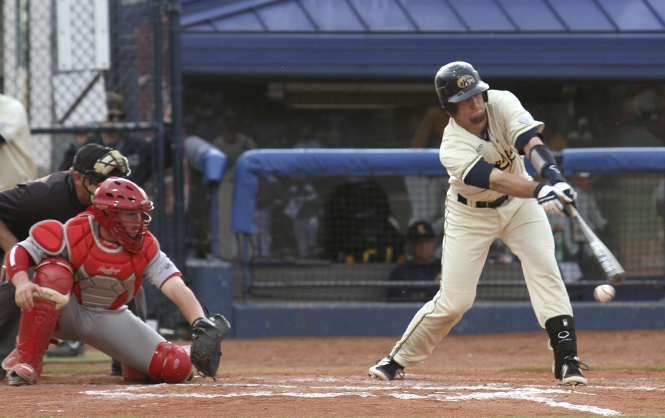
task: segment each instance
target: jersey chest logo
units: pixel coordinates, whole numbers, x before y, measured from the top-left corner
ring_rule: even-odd
[[[509,150],[503,150],[506,151],[506,155],[502,155],[502,157],[499,161],[495,162],[495,166],[503,171],[510,167],[515,159],[516,155],[511,149],[507,149]]]

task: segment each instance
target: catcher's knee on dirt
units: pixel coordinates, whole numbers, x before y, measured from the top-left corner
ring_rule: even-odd
[[[166,383],[178,383],[183,382],[189,379],[192,373],[192,366],[189,353],[184,347],[164,341],[159,344],[155,350],[149,364],[148,371],[148,377],[154,381],[163,381]]]
[[[72,269],[68,262],[61,258],[46,258],[36,267],[32,282],[40,286],[42,294],[33,293],[34,305],[30,311],[22,310],[16,347],[18,354],[17,364],[10,370],[10,375],[17,374],[31,383],[35,382],[37,377],[41,374],[43,357],[50,341],[51,336],[55,329],[62,309],[68,303],[73,283]]]
[[[130,366],[121,363],[121,370],[122,376],[125,381],[143,381],[148,380],[148,375]]]

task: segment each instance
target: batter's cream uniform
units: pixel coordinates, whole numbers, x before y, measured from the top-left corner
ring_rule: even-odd
[[[442,270],[440,291],[417,312],[400,340],[390,354],[403,367],[415,365],[429,356],[440,341],[471,307],[476,295],[476,287],[491,244],[497,238],[501,238],[520,260],[533,308],[540,324],[544,328],[547,319],[562,315],[572,315],[572,308],[554,256],[554,241],[545,212],[534,198],[526,199],[510,197],[497,208],[476,207],[477,202],[493,202],[506,197],[500,193],[464,184],[465,177],[477,162],[483,160],[506,172],[528,178],[523,159],[515,148],[515,142],[519,135],[535,128],[540,132],[545,124],[534,120],[512,93],[506,91],[488,90],[487,114],[488,122],[487,128],[488,138],[483,139],[462,128],[451,118],[444,132],[439,157],[450,176],[445,218],[445,234],[442,247]]]

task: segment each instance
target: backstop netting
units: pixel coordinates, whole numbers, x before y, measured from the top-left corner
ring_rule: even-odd
[[[391,149],[387,150],[259,150],[245,153],[236,164],[232,224],[233,231],[243,237],[243,262],[244,296],[253,300],[280,301],[381,301],[427,300],[439,289],[437,274],[404,276],[397,280],[390,280],[393,269],[412,258],[405,239],[408,226],[419,219],[430,222],[437,236],[436,258],[440,258],[444,224],[444,211],[448,176],[439,161],[438,150]],[[665,179],[665,149],[579,149],[562,152],[562,167],[578,193],[578,209],[586,221],[622,264],[628,275],[624,288],[649,294],[652,289],[663,289],[665,250],[663,246],[663,203]],[[557,260],[572,299],[586,299],[596,285],[606,282],[581,232],[569,219],[548,214],[555,236]],[[529,300],[520,261],[499,239],[492,244],[478,287],[478,300],[506,301]]]

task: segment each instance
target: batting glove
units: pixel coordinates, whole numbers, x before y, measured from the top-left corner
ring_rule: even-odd
[[[555,191],[559,197],[564,203],[568,203],[572,204],[576,207],[576,203],[575,201],[577,197],[577,193],[571,186],[571,185],[566,182],[558,182],[552,186]]]
[[[555,188],[544,183],[540,183],[534,192],[534,197],[536,197],[538,202],[543,208],[546,211],[550,213],[566,217],[570,216],[569,212],[566,210],[565,206]]]

